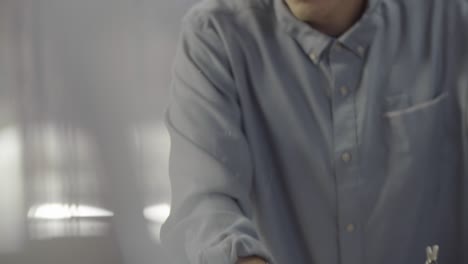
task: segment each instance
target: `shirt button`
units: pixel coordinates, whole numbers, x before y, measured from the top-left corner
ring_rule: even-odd
[[[349,152],[346,152],[342,154],[341,158],[344,162],[348,163],[347,162],[351,161],[352,156],[351,155]]]
[[[352,224],[348,224],[346,227],[346,231],[350,233],[354,232],[355,230],[355,226]]]
[[[348,87],[344,86],[343,85],[340,89],[340,92],[342,96],[347,96],[349,92],[349,91]]]
[[[336,42],[335,47],[335,49],[339,51],[343,49],[344,47],[342,43],[340,42]]]
[[[226,130],[225,133],[228,137],[233,137],[234,135],[234,133],[230,130]]]
[[[365,48],[363,46],[359,46],[358,45],[357,50],[360,55],[363,55],[365,51]]]
[[[309,55],[310,59],[314,62],[318,61],[317,60],[317,54],[315,52],[311,52]]]

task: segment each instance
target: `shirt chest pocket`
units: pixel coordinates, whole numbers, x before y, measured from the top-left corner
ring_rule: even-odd
[[[404,186],[413,186],[409,192],[416,197],[433,197],[427,201],[435,202],[440,193],[443,176],[451,170],[452,164],[451,143],[449,137],[448,115],[449,97],[448,92],[444,92],[423,102],[413,103],[409,95],[404,95],[388,98],[383,115],[384,129],[383,134],[385,138],[386,166],[388,175]]]
[[[412,161],[431,162],[435,162],[438,156],[437,152],[442,149],[447,137],[447,113],[449,92],[442,92],[436,96],[423,102],[412,104],[408,94],[402,94],[395,96],[390,96],[386,98],[383,116],[384,120],[387,146],[389,152],[400,156],[400,158],[409,157]]]

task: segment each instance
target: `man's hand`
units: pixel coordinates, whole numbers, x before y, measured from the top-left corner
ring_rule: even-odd
[[[249,257],[243,257],[239,258],[236,264],[266,264],[267,262],[263,259],[259,257],[253,256]]]

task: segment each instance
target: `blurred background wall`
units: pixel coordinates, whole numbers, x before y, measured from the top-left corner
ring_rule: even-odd
[[[178,36],[180,18],[196,0],[0,0],[0,264],[57,263],[103,264],[108,263],[148,264],[169,263],[159,245],[159,228],[169,213],[170,195],[167,167],[169,138],[162,124],[163,113],[169,94],[170,72]]]

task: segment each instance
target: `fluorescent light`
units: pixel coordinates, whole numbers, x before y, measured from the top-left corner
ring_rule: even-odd
[[[69,210],[68,206],[60,204],[44,204],[46,205],[41,205],[36,208],[32,213],[30,216],[31,218],[44,219],[68,219],[72,217],[71,210]]]
[[[164,223],[168,217],[170,213],[170,205],[166,203],[161,203],[163,204],[159,204],[145,208],[143,213],[146,219],[159,223]]]
[[[28,218],[41,219],[55,220],[62,219],[79,218],[102,217],[109,217],[113,216],[113,212],[101,208],[84,205],[77,205],[55,204],[43,204],[31,209],[28,214]]]
[[[84,205],[78,205],[72,214],[75,217],[109,217],[114,216],[112,212],[101,208]]]

